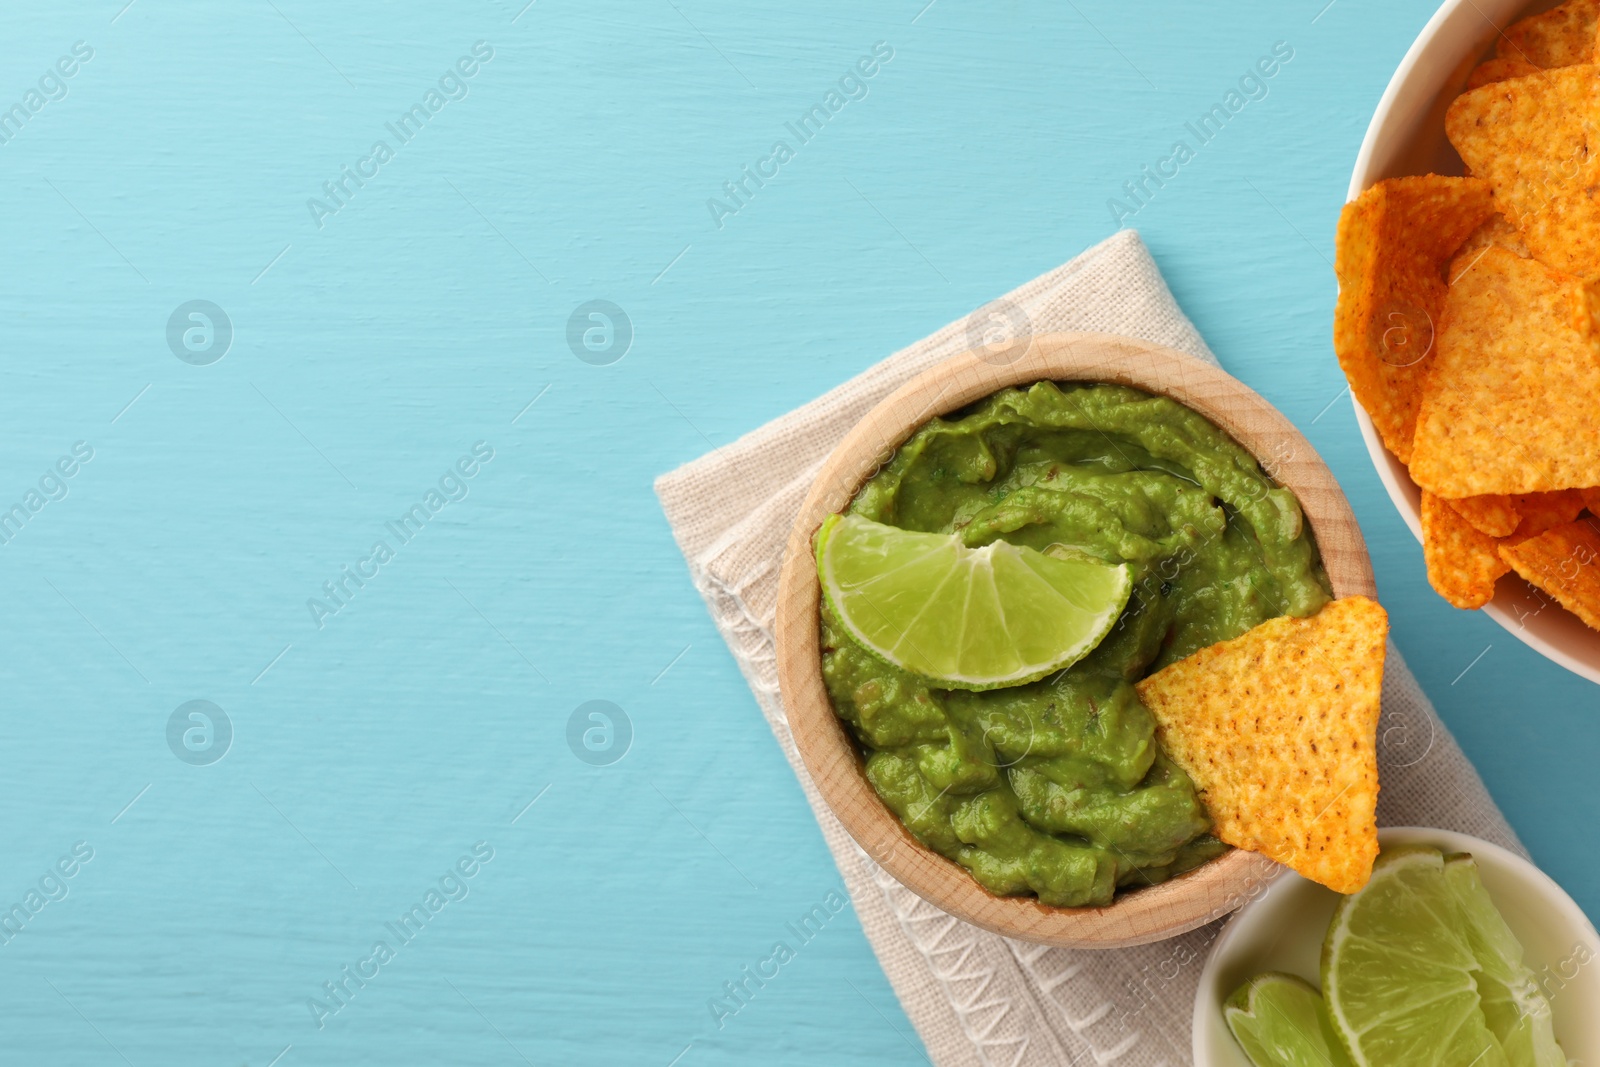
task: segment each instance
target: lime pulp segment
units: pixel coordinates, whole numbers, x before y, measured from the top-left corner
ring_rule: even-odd
[[[1444,865],[1445,879],[1454,893],[1461,912],[1468,943],[1481,969],[1476,977],[1485,1020],[1504,1051],[1510,1067],[1567,1067],[1568,1062],[1554,1035],[1552,1006],[1540,987],[1536,975],[1524,962],[1522,947],[1496,907],[1482,881],[1475,861],[1469,854],[1447,856]]]
[[[1307,982],[1291,975],[1269,972],[1250,979],[1230,996],[1224,1006],[1225,1022],[1255,1067],[1349,1067],[1350,1062],[1330,1022],[1320,994]]]
[[[1001,541],[978,548],[967,548],[956,535],[907,531],[853,515],[833,515],[822,525],[817,544],[819,579],[830,606],[858,643],[890,663],[950,688],[978,690],[1022,684],[1073,664],[1094,649],[1112,628],[1132,593],[1131,568],[1082,556],[1059,558]]]
[[[1476,980],[1480,966],[1467,935],[1462,910],[1446,872],[1444,854],[1433,848],[1407,847],[1383,852],[1366,887],[1340,901],[1324,942],[1321,984],[1331,1018],[1356,1067],[1511,1067],[1506,1055],[1487,1023]]]

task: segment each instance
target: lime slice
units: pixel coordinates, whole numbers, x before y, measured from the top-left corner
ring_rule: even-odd
[[[1366,887],[1340,901],[1323,946],[1322,983],[1330,1018],[1357,1067],[1508,1067],[1507,1057],[1487,1024],[1475,980],[1479,965],[1465,936],[1462,911],[1445,873],[1444,856],[1437,848],[1406,847],[1384,851]]]
[[[1446,858],[1445,875],[1463,915],[1468,942],[1481,970],[1476,980],[1487,1025],[1499,1041],[1512,1067],[1567,1067],[1568,1062],[1554,1036],[1552,1006],[1541,989],[1534,971],[1524,964],[1523,948],[1493,903],[1471,855],[1461,854]]]
[[[1296,976],[1269,972],[1251,979],[1234,992],[1223,1005],[1226,1024],[1255,1067],[1349,1067],[1350,1062],[1328,1018],[1322,999],[1312,986]]]
[[[832,516],[825,521],[819,534],[817,550],[820,584],[837,618],[864,647],[892,664],[951,688],[979,690],[1030,682],[1078,661],[1104,639],[1128,601],[1132,587],[1131,568],[1090,558],[1057,558],[999,541],[973,550],[953,535],[906,531],[853,515]]]

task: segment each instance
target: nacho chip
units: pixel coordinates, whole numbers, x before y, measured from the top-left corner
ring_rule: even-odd
[[[1505,29],[1497,46],[1496,56],[1519,59],[1542,68],[1553,68],[1594,62],[1596,37],[1600,24],[1600,0],[1569,0],[1553,9],[1518,21]]]
[[[1489,247],[1504,247],[1525,259],[1531,255],[1521,235],[1503,214],[1496,213],[1469,235],[1456,252],[1445,272],[1446,282],[1453,283],[1463,274],[1474,267]]]
[[[1489,217],[1492,210],[1489,186],[1478,179],[1429,176],[1392,179],[1379,183],[1345,206],[1339,224],[1336,245],[1336,271],[1340,286],[1333,333],[1336,352],[1356,399],[1369,414],[1389,450],[1404,461],[1409,461],[1420,386],[1434,348],[1435,328],[1447,292],[1442,269],[1464,239]]]
[[[1492,58],[1481,63],[1470,72],[1466,87],[1467,91],[1484,85],[1536,73],[1545,68],[1514,56]]]
[[[1555,492],[1519,495],[1514,498],[1521,518],[1517,527],[1507,539],[1514,544],[1543,533],[1555,527],[1573,522],[1584,509],[1585,503],[1582,493],[1577,490],[1563,490]]]
[[[1490,494],[1445,501],[1463,519],[1480,532],[1492,538],[1499,538],[1511,535],[1516,529],[1521,519],[1514,498],[1502,495]]]
[[[1424,491],[1421,502],[1422,541],[1429,583],[1440,596],[1457,608],[1472,610],[1481,608],[1493,598],[1496,580],[1510,569],[1498,552],[1498,540],[1476,528],[1444,500]]]
[[[1208,647],[1138,683],[1138,694],[1153,714],[1162,748],[1193,778],[1222,841],[1267,856],[1334,890],[1350,894],[1365,885],[1378,850],[1375,815],[1379,787],[1376,748],[1387,622],[1386,611],[1374,601],[1360,596],[1333,601],[1309,619],[1282,617],[1265,622],[1240,637]]]
[[[1584,287],[1577,279],[1500,248],[1492,248],[1450,287],[1432,369],[1422,391],[1410,468],[1413,479],[1424,489],[1450,499],[1489,494],[1520,494],[1590,486],[1600,479],[1600,421],[1594,408],[1600,393],[1600,358],[1595,353]]]
[[[1533,76],[1494,83],[1462,94],[1450,105],[1445,118],[1446,134],[1472,173],[1492,184],[1495,207],[1522,233],[1535,258],[1590,282],[1600,281],[1600,153],[1589,150],[1600,129],[1600,66],[1584,65],[1551,70]]]
[[[1578,521],[1559,526],[1515,545],[1505,544],[1500,547],[1500,554],[1522,577],[1549,594],[1593,629],[1600,630],[1600,533],[1586,521]]]

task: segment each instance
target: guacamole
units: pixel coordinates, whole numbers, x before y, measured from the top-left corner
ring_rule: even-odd
[[[1000,540],[1054,554],[1083,554],[1133,567],[1134,591],[1114,629],[1085,659],[1036,683],[978,692],[949,690],[886,663],[856,643],[823,604],[823,673],[835,709],[862,745],[866,775],[881,798],[922,843],[966,867],[983,886],[1000,895],[1031,894],[1055,906],[1105,906],[1119,887],[1155,884],[1223,853],[1189,777],[1163,755],[1133,683],[1172,662],[1280,615],[1309,616],[1332,597],[1315,544],[1292,492],[1276,485],[1251,455],[1205,418],[1174,401],[1110,383],[1040,383],[999,393],[918,430],[854,497],[851,512],[908,530],[957,534],[969,548]]]

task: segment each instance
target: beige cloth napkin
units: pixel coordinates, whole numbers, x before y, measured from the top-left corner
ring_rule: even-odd
[[[657,480],[655,488],[695,582],[801,783],[852,897],[859,921],[936,1067],[1052,1065],[1089,1062],[1127,1067],[1191,1064],[1191,1015],[1200,967],[1223,922],[1153,945],[1109,952],[1044,948],[993,935],[945,914],[894,882],[859,849],[821,802],[794,748],[778,691],[772,633],[782,551],[795,514],[824,458],[866,411],[907,379],[980,340],[969,324],[997,320],[1030,323],[1034,332],[1077,330],[1121,333],[1217,361],[1175,301],[1136,231],[1125,230],[974,314],[893,355],[822,397]],[[1380,735],[1381,793],[1378,816],[1384,825],[1428,825],[1470,833],[1521,851],[1522,847],[1391,643],[1388,654]]]

